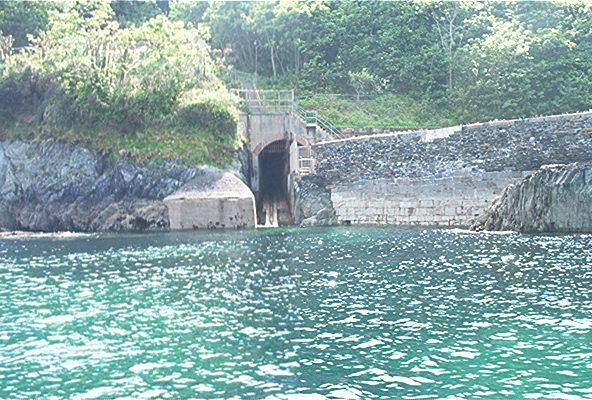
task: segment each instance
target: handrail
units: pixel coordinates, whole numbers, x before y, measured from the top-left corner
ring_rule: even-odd
[[[276,112],[290,112],[293,110],[294,98],[293,90],[285,90],[281,91],[273,90],[243,89],[238,89],[233,91],[238,97],[244,100],[249,111],[257,113]]]
[[[307,110],[295,101],[294,90],[261,90],[253,88],[234,89],[235,94],[244,101],[249,111],[253,113],[284,112],[293,113],[301,118],[306,124],[313,124],[326,133],[336,139],[342,139],[346,137],[339,130],[324,118],[313,111]]]
[[[310,110],[307,110],[303,107],[297,104],[296,104],[294,108],[294,112],[298,115],[307,123],[315,124],[332,136],[333,136],[337,139],[341,139],[345,138],[338,128],[334,127],[331,123],[316,113]]]

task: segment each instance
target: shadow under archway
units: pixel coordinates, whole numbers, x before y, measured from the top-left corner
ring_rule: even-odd
[[[288,183],[289,165],[289,154],[290,142],[286,140],[279,140],[269,144],[262,150],[258,156],[259,172],[259,192],[257,200],[257,216],[259,225],[272,226],[288,225],[292,223],[287,187]]]

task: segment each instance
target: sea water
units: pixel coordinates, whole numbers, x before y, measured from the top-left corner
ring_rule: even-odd
[[[90,399],[99,398],[250,399],[558,398],[565,399],[592,398],[592,237],[585,235],[542,236],[514,234],[480,234],[450,230],[355,228],[288,229],[143,235],[106,235],[0,239],[0,399]]]

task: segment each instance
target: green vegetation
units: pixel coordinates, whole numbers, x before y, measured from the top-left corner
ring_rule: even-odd
[[[454,125],[455,121],[433,106],[410,98],[391,94],[385,94],[373,97],[343,96],[324,94],[319,94],[304,98],[299,101],[300,105],[308,109],[313,110],[337,127],[362,128],[388,128],[409,129],[448,126]]]
[[[60,2],[0,1],[0,133],[12,137],[36,137],[50,135],[112,152],[128,148],[137,159],[173,157],[191,163],[225,164],[236,146],[234,102],[226,86],[237,85],[228,77],[256,83],[263,88],[296,88],[303,105],[315,110],[337,126],[406,128],[440,126],[479,121],[581,111],[592,108],[592,4],[582,1],[503,2],[499,1],[474,2],[429,0],[396,2],[315,0],[309,1],[230,2],[77,0]]]
[[[457,122],[470,122],[589,110],[592,106],[592,5],[585,1],[477,2],[424,0],[411,2],[351,1],[216,2],[201,14],[201,20],[211,31],[213,46],[226,54],[226,60],[240,70],[275,79],[297,87],[300,95],[322,92],[355,94],[396,93],[408,103],[431,104],[442,115]],[[328,104],[327,114],[341,105]],[[408,112],[426,107],[413,105]],[[390,114],[386,113],[384,123],[389,123]],[[335,115],[346,120],[348,115]]]
[[[116,14],[108,2],[65,2],[50,12],[47,29],[29,41],[30,49],[23,51],[9,51],[10,42],[5,40],[2,55],[0,89],[0,130],[5,136],[34,138],[49,135],[93,148],[116,153],[125,148],[137,159],[171,157],[189,163],[222,165],[230,159],[236,146],[236,117],[232,98],[217,76],[217,67],[210,55],[211,50],[198,29],[159,15],[140,23],[131,23],[122,28],[116,20]]]
[[[4,37],[11,36],[14,46],[19,47],[25,46],[29,44],[27,35],[37,35],[46,29],[48,22],[48,13],[55,8],[55,4],[50,2],[18,1],[2,1],[0,4],[0,31]]]

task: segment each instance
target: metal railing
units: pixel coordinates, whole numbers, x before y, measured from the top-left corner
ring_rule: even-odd
[[[305,109],[301,106],[296,104],[294,107],[294,112],[307,124],[313,124],[320,128],[328,134],[336,139],[342,139],[346,137],[341,133],[339,129],[334,126],[328,121],[313,111]]]
[[[292,90],[269,90],[247,89],[238,89],[233,92],[240,98],[244,105],[250,113],[274,113],[289,112],[293,111],[295,102],[294,91]]]
[[[234,90],[234,92],[240,99],[242,104],[247,112],[254,114],[277,113],[293,113],[301,119],[306,124],[313,124],[325,134],[335,139],[341,139],[346,137],[339,130],[323,117],[313,111],[308,110],[297,104],[295,100],[294,90],[263,90],[255,89],[253,84],[245,84],[246,88]]]

